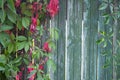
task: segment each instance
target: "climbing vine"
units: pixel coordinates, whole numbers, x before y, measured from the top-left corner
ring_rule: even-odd
[[[104,68],[107,68],[111,66],[112,64],[113,68],[112,70],[113,72],[113,79],[116,80],[117,80],[117,71],[119,68],[117,67],[120,67],[119,64],[120,64],[119,60],[120,62],[120,50],[119,52],[120,46],[120,40],[119,36],[120,32],[120,26],[119,28],[120,22],[119,24],[120,20],[120,4],[119,0],[102,0],[100,7],[99,5],[99,10],[103,12],[104,14],[102,16],[104,20],[104,24],[102,24],[106,27],[104,27],[104,31],[101,31],[99,32],[101,36],[99,40],[98,39],[97,43],[102,45],[102,47],[103,51],[101,53],[105,56],[107,60],[106,61],[106,65],[105,63]]]
[[[58,29],[55,27],[50,27],[48,26],[49,20],[53,18],[58,13],[59,7],[59,1],[57,0],[0,0],[0,80],[28,80],[26,79],[33,80],[50,80],[50,75],[49,77],[50,72],[46,69],[52,68],[52,70],[53,72],[56,68],[54,62],[51,57],[52,56],[55,49],[56,48],[55,43],[58,38]]]

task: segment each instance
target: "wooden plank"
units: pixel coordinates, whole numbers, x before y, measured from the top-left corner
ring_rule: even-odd
[[[56,71],[54,73],[51,69],[50,73],[51,72],[50,74],[51,80],[56,80],[57,79],[57,75],[56,75],[58,72],[57,60],[58,62],[57,58],[58,54],[57,52],[57,47],[56,49],[56,50],[55,50],[53,55],[52,58],[54,61],[56,65]],[[50,21],[50,26],[53,27],[57,28],[58,26],[58,16],[57,16]],[[55,45],[56,45],[56,48],[58,44],[57,45],[57,41]]]
[[[98,0],[90,0],[90,39],[89,37],[90,49],[89,53],[90,55],[89,54],[90,59],[89,57],[90,65],[90,69],[89,67],[90,73],[89,77],[90,76],[89,80],[97,80],[97,75],[96,77],[97,73],[96,74],[97,70],[97,65],[96,67],[97,63],[96,64],[97,56],[97,43],[96,45],[97,37],[98,23]]]
[[[106,80],[105,77],[105,69],[104,71],[103,66],[105,63],[105,58],[102,54],[102,52],[105,50],[101,47],[104,45],[100,44],[98,46],[98,52],[97,65],[97,80],[102,80],[100,79],[105,80]],[[99,15],[98,24],[98,39],[100,39],[101,38],[100,31],[104,31],[104,21],[103,23],[104,20],[102,16],[103,15],[103,11],[99,11]]]
[[[73,80],[81,80],[81,72],[80,74],[81,70],[81,41],[82,27],[82,0],[74,0],[74,14],[73,12],[74,17],[73,15],[74,21],[74,26],[72,26],[73,28],[73,34],[74,32],[73,40],[74,42],[73,43],[74,45],[72,49],[73,49],[73,66],[74,64],[73,69],[74,72],[73,77],[74,77]]]
[[[74,14],[73,16],[74,12],[74,7],[73,9],[74,3],[73,5],[74,0],[70,0],[68,1],[67,2],[67,33],[68,31],[67,40],[67,55],[68,53],[67,57],[68,56],[67,58],[68,62],[67,60],[68,64],[68,73],[67,80],[74,80],[74,75],[73,77],[74,73],[74,69],[72,68],[74,68],[73,61],[73,56],[74,52],[73,49],[74,43],[73,45],[74,40],[73,42],[74,36],[73,28],[74,26],[74,16],[73,18]]]
[[[113,30],[113,56],[116,55],[117,55],[117,34],[118,20],[116,19],[114,19],[114,22],[113,27],[114,25]],[[117,75],[116,71],[117,67],[116,64],[117,64],[114,58],[113,59],[113,80],[117,80]],[[118,7],[118,2],[117,4],[118,0],[114,0],[114,13],[115,13],[119,10],[117,9],[115,8]],[[117,17],[116,15],[115,17]]]
[[[105,45],[103,44],[98,45],[98,61],[97,59],[98,65],[96,66],[98,66],[97,70],[99,71],[97,72],[98,78],[96,79],[100,80],[102,79],[103,80],[112,80],[112,60],[111,63],[110,62],[107,68],[102,67],[104,66],[108,63],[108,59],[111,59],[112,57],[112,45],[107,41],[107,46],[106,47],[102,47]],[[106,11],[99,11],[99,22],[98,29],[99,27],[98,32],[98,34],[99,34],[100,31],[104,31],[107,35],[110,34],[110,27],[112,30],[112,26],[109,25],[107,25],[104,23],[105,19],[105,18],[102,17],[104,13],[109,13],[109,10],[104,10]],[[105,40],[109,40],[111,39],[107,37],[106,36]],[[103,53],[107,53],[107,56],[103,56]],[[98,35],[99,36],[97,37],[101,38],[101,35]],[[99,1],[101,2],[102,0]],[[112,21],[111,24],[112,25]]]
[[[65,78],[65,33],[66,19],[66,8],[67,10],[66,5],[66,1],[68,0],[59,0],[59,4],[60,4],[59,8],[58,23],[59,35],[60,33],[59,37],[60,37],[57,44],[58,44],[57,49],[58,47],[57,52],[57,73],[56,76],[58,77],[55,77],[55,80],[64,80]]]
[[[83,3],[84,7],[82,8],[84,9],[83,12],[83,21],[82,25],[83,23],[82,28],[82,53],[81,57],[82,55],[81,69],[81,80],[89,80],[90,76],[90,61],[89,63],[90,56],[89,58],[90,54],[89,52],[90,50],[90,44],[89,40],[91,35],[90,34],[90,0],[84,0]]]
[[[113,63],[112,58],[113,60],[113,54],[112,56],[113,48],[112,50],[113,46],[113,45],[107,41],[107,45],[105,49],[105,50],[107,53],[108,54],[104,57],[106,58],[105,64],[109,63],[108,67],[103,70],[105,70],[106,80],[112,80],[113,77],[111,76],[113,75],[112,72],[113,67]],[[110,24],[112,25],[104,25],[106,34],[110,34],[110,29],[112,29],[113,28],[112,23],[112,19]],[[107,37],[105,38],[112,41],[114,39],[111,39]]]
[[[117,55],[118,61],[117,59],[117,64],[120,64],[120,47],[118,42],[117,44]],[[117,41],[119,41],[120,43],[120,36],[119,38],[120,32],[119,34],[120,30],[120,25],[119,27],[120,23],[120,22],[118,22],[117,31]],[[117,80],[119,80],[120,79],[120,75],[119,77],[120,73],[120,65],[117,65]],[[120,20],[119,18],[118,21]]]
[[[105,51],[106,51],[105,48],[103,50],[103,44],[99,44],[98,47],[98,53],[97,66],[97,80],[106,80],[106,69],[103,68],[104,64],[105,66],[106,61],[106,57],[101,54]],[[104,36],[101,36],[100,31],[105,31],[105,24],[104,26],[105,22],[104,24],[104,18],[102,17],[105,12],[106,11],[99,11],[99,15],[98,28],[98,38],[102,38]],[[101,4],[102,0],[99,0],[99,4]]]

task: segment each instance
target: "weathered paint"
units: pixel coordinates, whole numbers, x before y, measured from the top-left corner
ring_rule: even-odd
[[[57,69],[54,75],[53,74],[51,80],[112,80],[112,61],[109,68],[105,69],[104,70],[103,66],[106,62],[108,57],[111,57],[112,56],[111,52],[110,55],[107,57],[101,55],[103,51],[104,50],[108,51],[106,50],[112,49],[113,46],[109,44],[106,48],[103,49],[103,44],[98,45],[96,42],[102,36],[98,33],[101,31],[107,31],[105,32],[109,33],[109,26],[104,25],[104,19],[102,16],[106,11],[98,11],[99,5],[102,0],[60,0],[60,8],[58,17],[53,20],[52,19],[52,24],[58,27],[60,31],[60,35],[59,39],[57,43],[57,48],[58,46],[56,53],[53,58],[54,58],[55,61],[57,66]]]
[[[74,17],[73,19],[74,15],[73,12],[74,14],[74,0],[70,0],[68,1],[67,2],[67,22],[68,26],[67,24],[68,33],[68,37],[67,35],[68,40],[67,43],[68,41],[67,47],[68,57],[67,55],[68,60],[67,63],[69,63],[68,68],[68,80],[74,80],[74,67],[73,62],[74,58],[73,60],[74,52],[74,48],[73,50],[74,44],[74,40],[73,42],[74,36],[75,35],[73,30],[75,26],[74,25]]]
[[[89,54],[90,56],[89,50],[90,52],[89,48],[90,50],[90,44],[89,40],[91,35],[90,34],[90,0],[86,0],[82,3],[84,3],[83,10],[84,8],[83,13],[83,19],[82,34],[82,39],[83,37],[82,42],[82,56],[81,54],[82,58],[81,62],[82,60],[81,69],[82,73],[81,74],[81,80],[89,80],[90,78],[90,68],[89,70],[90,66],[90,63],[89,58],[90,60]]]

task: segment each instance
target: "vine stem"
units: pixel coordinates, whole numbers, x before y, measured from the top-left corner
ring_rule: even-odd
[[[35,42],[33,38],[32,41],[32,48],[34,52],[35,46]],[[34,64],[34,59],[32,59],[32,64]]]
[[[18,35],[18,28],[16,26],[16,38]],[[15,46],[16,48],[16,59],[18,56],[17,49],[17,45]],[[17,38],[16,41],[17,43]]]

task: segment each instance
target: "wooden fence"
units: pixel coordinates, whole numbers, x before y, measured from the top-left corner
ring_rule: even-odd
[[[117,72],[114,67],[115,67],[113,63],[114,63],[113,59],[111,59],[111,56],[119,50],[119,46],[116,45],[118,44],[115,44],[117,39],[119,39],[118,34],[119,36],[118,30],[119,32],[119,26],[112,28],[113,36],[115,36],[111,38],[112,42],[112,46],[109,42],[107,42],[108,44],[105,48],[101,48],[106,45],[101,44],[97,44],[96,41],[101,38],[100,31],[106,31],[106,35],[108,33],[109,35],[109,30],[113,25],[112,21],[111,24],[109,26],[104,24],[104,19],[102,16],[104,12],[105,11],[99,11],[99,4],[100,6],[102,0],[60,0],[60,8],[58,16],[51,20],[51,26],[58,27],[59,29],[59,39],[57,43],[56,42],[57,47],[57,51],[55,51],[55,53],[53,57],[57,66],[57,69],[54,74],[52,72],[51,77],[51,79],[54,80],[115,80],[115,78],[117,78],[116,80],[119,80],[119,75],[120,70],[118,65],[117,68]],[[102,53],[103,55],[105,50],[106,51],[109,53],[107,56],[103,56]],[[107,63],[108,60],[109,62],[109,64],[105,64]],[[106,68],[104,67],[109,66]]]

